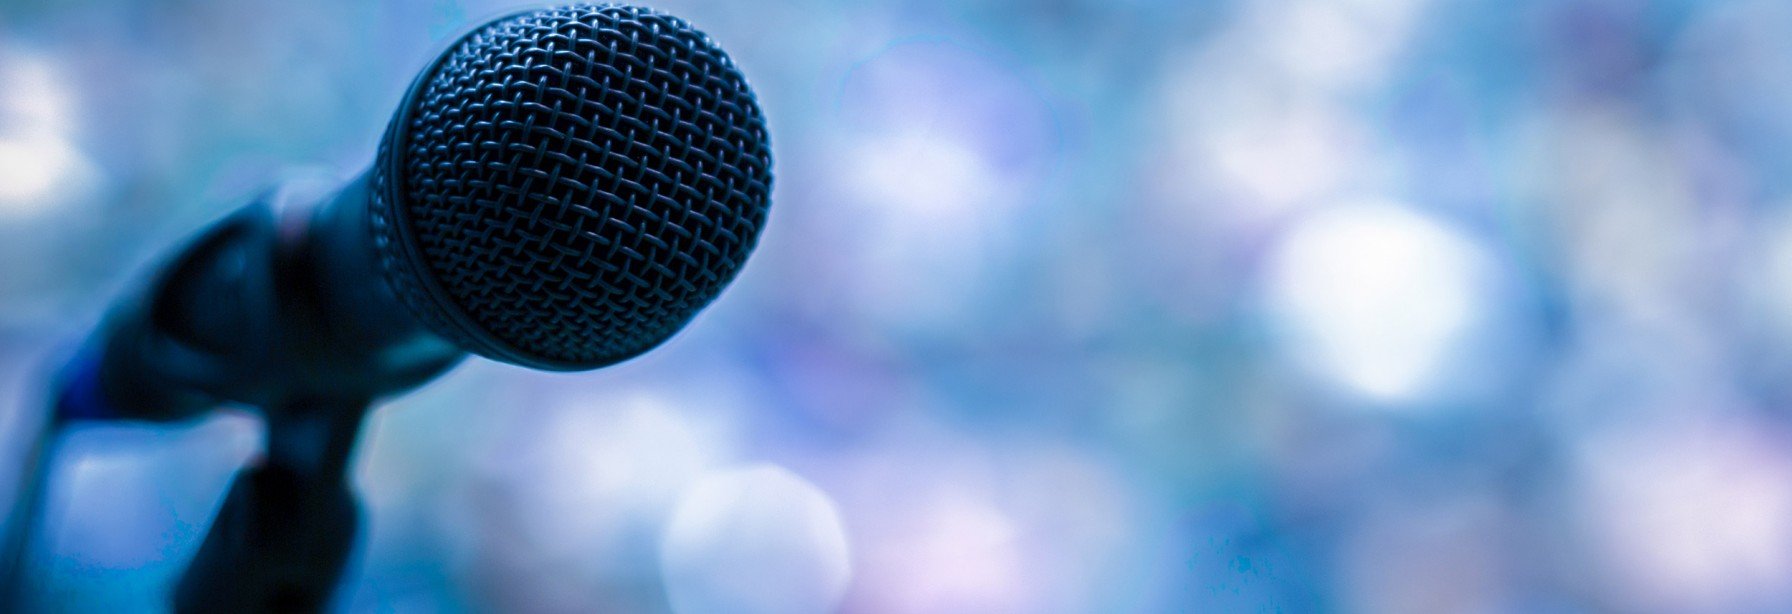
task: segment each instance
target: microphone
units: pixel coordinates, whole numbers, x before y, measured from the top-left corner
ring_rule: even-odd
[[[314,208],[273,201],[237,212],[182,253],[140,299],[126,302],[101,333],[95,381],[103,406],[72,409],[83,416],[178,419],[226,400],[265,406],[295,395],[369,399],[413,387],[467,352],[535,369],[580,370],[605,366],[645,352],[677,332],[733,278],[753,248],[769,206],[771,160],[764,118],[744,77],[714,41],[679,19],[639,7],[581,6],[516,14],[484,25],[452,46],[411,87],[382,141],[373,169]]]
[[[604,367],[651,350],[681,329],[733,279],[753,249],[768,214],[772,163],[765,120],[746,78],[713,40],[681,19],[638,6],[584,5],[516,13],[487,23],[454,42],[410,87],[383,137],[372,167],[330,195],[315,199],[276,190],[218,222],[177,253],[140,290],[120,300],[60,378],[51,415],[52,427],[74,420],[184,420],[228,402],[258,407],[268,421],[268,449],[260,465],[240,475],[178,591],[178,610],[317,608],[328,595],[346,559],[355,513],[341,476],[369,404],[422,385],[470,354],[535,369],[574,371]]]

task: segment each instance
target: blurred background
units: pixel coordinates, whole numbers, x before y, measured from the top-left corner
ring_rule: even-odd
[[[770,118],[778,173],[770,224],[742,277],[680,336],[642,359],[593,373],[549,375],[477,360],[375,413],[355,463],[366,526],[337,607],[346,611],[1013,612],[1336,611],[1390,612],[1787,611],[1792,597],[1792,4],[1768,1],[1440,0],[800,0],[756,2],[652,1],[712,34],[746,71]],[[8,494],[20,447],[39,417],[44,376],[123,288],[184,237],[280,181],[345,178],[365,167],[408,81],[455,35],[514,6],[480,0],[0,0],[0,423]],[[229,409],[197,425],[82,427],[54,464],[51,521],[34,556],[43,600],[67,611],[153,611],[199,542],[233,472],[257,453],[259,426],[249,413]]]

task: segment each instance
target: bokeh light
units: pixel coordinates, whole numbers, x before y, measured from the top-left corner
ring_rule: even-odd
[[[1784,448],[1784,435],[1769,427],[1728,418],[1655,420],[1593,436],[1578,449],[1578,472],[1570,487],[1577,497],[1575,527],[1595,549],[1594,563],[1612,571],[1608,585],[1600,587],[1613,604],[1629,609],[1692,609],[1712,605],[1734,610],[1768,609],[1792,596],[1792,457]]]
[[[834,612],[851,576],[849,548],[837,509],[823,491],[779,466],[762,466],[718,472],[705,477],[682,495],[668,525],[660,554],[672,607],[677,612],[691,614],[732,612],[800,614]]]
[[[1465,236],[1406,207],[1380,200],[1344,203],[1315,212],[1286,233],[1267,262],[1265,274],[1267,308],[1284,346],[1298,361],[1320,375],[1370,396],[1393,399],[1424,392],[1453,347],[1473,327],[1485,321],[1492,265],[1486,252]]]
[[[919,332],[953,332],[976,315],[993,281],[1020,247],[1015,230],[1023,225],[1054,154],[1051,114],[1033,87],[1008,66],[973,46],[949,41],[901,41],[864,59],[843,75],[831,115],[835,132],[829,146],[839,152],[828,160],[838,223],[859,229],[849,251],[836,255],[849,261],[844,309],[873,316],[872,326]],[[915,286],[931,288],[926,292],[907,291]]]
[[[31,217],[55,206],[75,202],[95,191],[96,170],[71,140],[72,116],[78,107],[58,76],[59,68],[41,54],[0,51],[0,83],[7,84],[4,92],[0,92],[0,218]]]

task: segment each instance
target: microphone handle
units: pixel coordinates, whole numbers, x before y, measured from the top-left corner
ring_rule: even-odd
[[[87,349],[97,356],[97,371],[91,391],[69,390],[65,394],[95,398],[80,418],[173,421],[186,419],[230,401],[264,408],[316,396],[374,398],[408,390],[442,373],[466,354],[412,320],[385,283],[374,256],[368,217],[369,188],[364,176],[321,198],[306,198],[287,190],[274,190],[209,227],[157,271],[149,283],[114,306]]]

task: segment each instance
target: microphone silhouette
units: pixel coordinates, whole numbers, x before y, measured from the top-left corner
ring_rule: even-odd
[[[219,221],[164,265],[142,289],[120,301],[59,379],[48,435],[68,421],[101,419],[182,420],[229,402],[253,405],[266,416],[268,449],[262,462],[240,475],[176,594],[181,611],[314,610],[323,607],[346,561],[357,514],[342,476],[369,405],[435,378],[469,353],[532,368],[568,371],[601,367],[647,352],[680,330],[732,280],[750,254],[768,215],[772,163],[765,120],[743,75],[713,40],[676,17],[638,7],[608,5],[555,8],[513,14],[485,24],[451,45],[411,86],[386,132],[371,170],[315,203],[275,192]],[[9,581],[15,597],[24,571],[19,563],[45,480],[38,470],[14,526]]]

